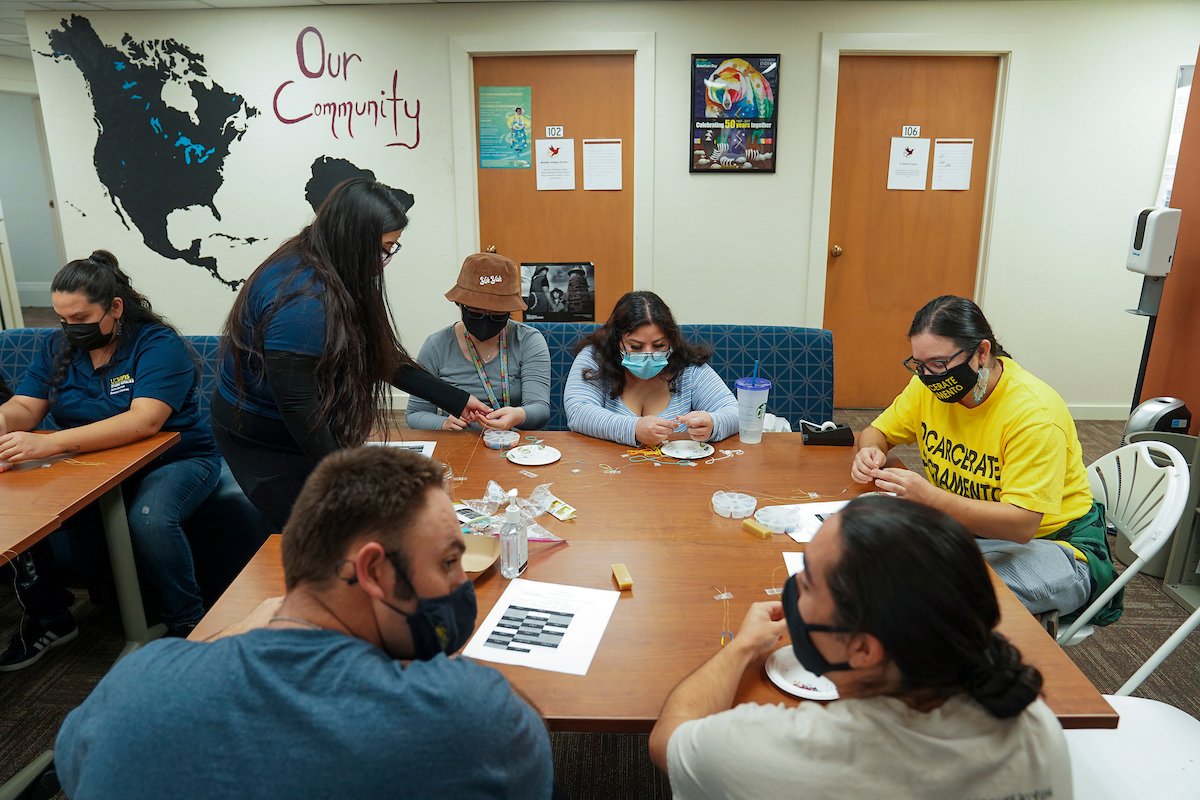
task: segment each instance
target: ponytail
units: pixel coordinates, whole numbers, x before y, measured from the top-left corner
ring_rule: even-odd
[[[71,261],[56,274],[51,284],[51,293],[81,293],[91,303],[99,305],[107,312],[117,297],[121,298],[123,307],[122,316],[116,329],[117,338],[123,335],[127,328],[150,324],[162,325],[178,333],[166,319],[155,313],[149,300],[134,289],[129,278],[120,268],[117,258],[108,250],[96,250],[87,258]],[[55,354],[55,361],[50,380],[51,395],[65,379],[70,364],[74,356],[74,349],[64,336]]]
[[[995,717],[1004,719],[1016,716],[1038,697],[1043,681],[1040,672],[1035,668],[1022,662],[1019,651],[1000,633],[993,631],[990,635],[986,651],[979,661],[963,670],[959,680],[960,684],[967,693]]]

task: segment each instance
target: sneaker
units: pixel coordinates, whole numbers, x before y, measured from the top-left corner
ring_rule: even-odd
[[[68,614],[64,620],[44,624],[32,618],[25,618],[18,632],[11,638],[8,647],[0,657],[0,672],[8,672],[22,669],[38,661],[46,651],[71,641],[78,636],[78,628],[72,615]]]
[[[176,626],[168,625],[163,638],[178,638],[187,639],[200,622],[198,621]]]

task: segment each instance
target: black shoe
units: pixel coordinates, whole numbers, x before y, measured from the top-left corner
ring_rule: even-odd
[[[8,672],[22,669],[38,661],[46,651],[70,641],[78,636],[78,628],[73,617],[69,613],[64,620],[43,624],[32,618],[25,618],[18,632],[11,639],[8,647],[0,657],[0,672]]]

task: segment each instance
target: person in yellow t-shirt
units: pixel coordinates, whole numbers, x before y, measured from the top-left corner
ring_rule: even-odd
[[[1045,383],[1022,368],[1004,351],[979,307],[968,299],[947,295],[933,299],[916,313],[908,334],[913,355],[903,365],[914,375],[907,387],[860,436],[851,471],[853,480],[938,508],[959,520],[977,536],[987,561],[1032,613],[1056,610],[1067,620],[1110,585],[1115,577],[1105,534],[1103,507],[1092,500],[1075,425],[1061,397]],[[884,467],[891,446],[917,442],[928,480],[909,470]],[[1093,619],[1095,624],[1107,625],[1121,616],[1121,593]]]

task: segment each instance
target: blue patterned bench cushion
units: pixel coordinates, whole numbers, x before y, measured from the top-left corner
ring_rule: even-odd
[[[832,332],[821,329],[780,326],[725,325],[681,325],[682,332],[690,341],[707,344],[715,351],[711,365],[733,390],[735,379],[751,376],[756,359],[760,362],[759,375],[773,382],[768,412],[789,420],[795,431],[800,418],[818,422],[832,419],[834,370]],[[574,344],[597,327],[595,323],[556,323],[537,322],[529,323],[546,337],[551,357],[551,416],[545,430],[567,430],[562,401],[564,385],[573,359],[571,353]]]
[[[31,363],[43,338],[54,333],[57,328],[22,328],[0,331],[0,373],[14,391]],[[185,336],[197,353],[201,369],[199,405],[202,425],[208,427],[211,394],[216,384],[217,371],[219,366],[219,335]]]

